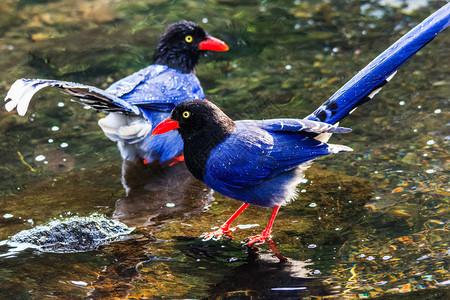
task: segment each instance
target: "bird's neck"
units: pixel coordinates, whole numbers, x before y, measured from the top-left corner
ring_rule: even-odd
[[[216,124],[206,127],[205,130],[201,130],[187,138],[184,138],[184,151],[186,166],[196,179],[203,181],[207,162],[212,150],[220,144],[229,136],[234,132],[235,123],[230,119],[228,119],[226,124]],[[219,126],[224,125],[226,126]]]
[[[156,50],[153,58],[155,64],[165,65],[170,68],[178,70],[183,73],[191,73],[194,69],[194,68],[198,61],[199,55],[194,53],[187,53],[184,51],[170,50],[166,48],[162,47]]]

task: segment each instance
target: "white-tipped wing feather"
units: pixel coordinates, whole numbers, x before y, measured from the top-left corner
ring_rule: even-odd
[[[108,112],[122,112],[140,115],[140,110],[134,105],[130,104],[119,98],[98,88],[81,84],[63,81],[39,79],[18,79],[11,87],[5,98],[5,101],[10,101],[5,104],[6,111],[11,111],[16,109],[19,115],[24,116],[28,109],[32,97],[40,90],[46,87],[56,87],[62,89],[63,92],[78,98],[78,101],[90,106],[96,110]]]
[[[28,84],[24,79],[19,79],[14,82],[7,94],[5,98],[5,101],[11,100],[5,104],[6,111],[11,111],[16,108],[19,115],[24,116],[28,109],[29,104],[34,94],[43,88],[50,86],[50,82],[45,82],[38,84]]]

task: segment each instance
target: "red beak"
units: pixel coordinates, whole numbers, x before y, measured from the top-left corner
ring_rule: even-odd
[[[229,49],[228,45],[224,42],[217,38],[210,36],[205,37],[207,38],[206,40],[199,43],[199,50],[221,51],[228,51]]]
[[[179,128],[179,123],[176,121],[169,119],[167,119],[163,121],[158,125],[156,126],[152,132],[152,135],[157,135],[165,133]]]

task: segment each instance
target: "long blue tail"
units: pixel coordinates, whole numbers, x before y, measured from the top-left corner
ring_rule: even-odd
[[[371,99],[395,74],[402,65],[450,24],[450,3],[448,3],[416,26],[371,62],[310,115],[305,119],[324,122],[333,125],[352,112],[355,108]]]

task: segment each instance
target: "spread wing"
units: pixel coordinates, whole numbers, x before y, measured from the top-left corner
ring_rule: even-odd
[[[109,112],[117,111],[139,115],[140,111],[137,106],[132,105],[121,99],[102,90],[95,87],[71,82],[54,80],[38,79],[18,79],[11,87],[6,96],[4,101],[8,101],[5,105],[6,111],[12,111],[13,109],[17,109],[18,114],[22,116],[26,114],[30,102],[35,93],[46,87],[56,87],[62,89],[64,93],[77,97],[79,101],[97,110]]]
[[[9,111],[17,109],[19,115],[25,115],[28,109],[29,104],[35,94],[42,89],[48,87],[55,87],[63,90],[63,92],[77,98],[77,101],[90,106],[95,110],[107,112],[121,112],[129,114],[140,115],[142,111],[150,111],[169,112],[178,104],[186,100],[193,99],[201,99],[205,97],[199,81],[194,74],[185,74],[165,66],[157,65],[151,65],[115,83],[105,90],[100,89],[92,86],[76,83],[64,81],[43,79],[18,79],[11,87],[5,98],[6,103],[5,108]]]

